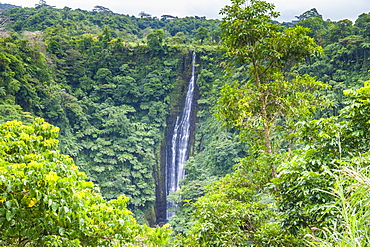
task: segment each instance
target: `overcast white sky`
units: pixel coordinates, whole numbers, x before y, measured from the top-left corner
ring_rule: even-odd
[[[141,11],[151,14],[158,17],[164,14],[174,15],[179,17],[192,16],[206,16],[207,19],[220,18],[218,14],[220,9],[224,6],[230,4],[230,0],[104,0],[46,0],[47,4],[61,8],[67,6],[74,9],[79,8],[87,10],[92,10],[94,6],[99,5],[106,7],[116,13],[126,14],[138,16]],[[348,19],[355,20],[361,13],[370,13],[370,0],[267,0],[267,2],[272,2],[276,6],[275,10],[281,12],[281,17],[277,20],[282,21],[289,21],[293,20],[295,15],[298,15],[312,8],[316,8],[325,19],[337,20]],[[34,7],[40,0],[2,0],[1,3],[7,3],[25,7]]]

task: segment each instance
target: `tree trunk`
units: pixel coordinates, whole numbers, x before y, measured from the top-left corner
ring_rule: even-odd
[[[273,154],[272,149],[271,138],[270,127],[268,123],[267,111],[266,108],[267,106],[265,98],[261,95],[262,110],[263,118],[263,122],[265,145],[266,151],[270,156]],[[275,164],[270,164],[272,178],[276,178],[277,176],[276,167],[275,169]]]

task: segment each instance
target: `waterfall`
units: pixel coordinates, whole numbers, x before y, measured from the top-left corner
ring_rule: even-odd
[[[183,179],[185,174],[184,166],[189,154],[189,144],[190,134],[191,116],[193,103],[195,84],[195,63],[196,55],[193,51],[192,66],[192,76],[190,80],[186,96],[183,111],[180,119],[178,116],[175,124],[171,141],[171,148],[167,149],[166,170],[166,197],[172,192],[179,190],[179,181]],[[174,214],[174,212],[169,212],[169,209],[173,207],[174,203],[167,201],[166,210],[167,210],[166,215],[167,220],[171,218]]]

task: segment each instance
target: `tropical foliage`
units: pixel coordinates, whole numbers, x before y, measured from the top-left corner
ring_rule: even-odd
[[[366,194],[367,182],[368,112],[369,90],[370,14],[362,13],[355,22],[348,20],[332,21],[323,19],[318,10],[312,9],[298,15],[295,22],[279,23],[274,20],[278,15],[273,5],[264,1],[234,0],[221,10],[224,17],[222,21],[197,16],[181,18],[167,14],[158,18],[142,11],[138,17],[118,14],[103,6],[95,6],[92,11],[68,8],[58,9],[42,1],[33,8],[24,8],[0,3],[0,69],[1,177],[0,245],[53,245],[72,246],[163,245],[168,239],[168,231],[161,228],[149,229],[144,222],[154,227],[165,215],[164,166],[166,138],[182,109],[183,101],[191,71],[191,53],[196,52],[197,92],[190,155],[180,190],[167,198],[177,203],[177,213],[169,222],[177,235],[171,244],[181,246],[339,246],[367,244],[368,236],[365,222],[368,212]],[[36,117],[41,117],[61,130],[56,142],[57,129]]]
[[[154,229],[136,224],[131,212],[126,208],[128,198],[123,195],[114,200],[106,201],[99,195],[98,190],[92,183],[86,181],[86,175],[75,166],[73,159],[60,153],[57,149],[58,142],[57,137],[59,129],[38,118],[31,125],[24,125],[18,121],[13,121],[5,123],[0,126],[0,221],[1,236],[0,240],[2,245],[26,246],[31,245],[54,246],[103,246],[122,245],[130,243],[137,245],[150,245],[155,246],[163,244],[168,240],[169,232],[160,228]]]

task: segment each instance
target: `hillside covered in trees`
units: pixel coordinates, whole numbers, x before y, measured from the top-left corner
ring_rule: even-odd
[[[5,4],[0,5],[0,164],[0,244],[19,246],[39,244],[47,246],[121,246],[130,243],[140,246],[322,246],[350,246],[370,242],[366,220],[370,213],[367,195],[370,184],[368,170],[369,123],[370,13],[360,13],[354,24],[349,20],[325,21],[315,8],[297,16],[297,22],[278,23],[273,5],[263,1],[232,0],[230,5],[222,8],[223,20],[210,20],[198,16],[181,18],[168,15],[158,18],[143,14],[139,17],[117,14],[102,6],[96,6],[93,11],[67,8],[58,9],[41,2],[32,9]],[[191,123],[190,154],[185,166],[186,176],[180,183],[181,189],[165,198],[165,153],[168,136],[184,106],[184,100],[192,70],[192,55],[195,51],[196,92],[193,119]],[[166,201],[174,201],[176,213],[171,219],[166,219]],[[30,224],[18,224],[17,219],[28,219]]]

